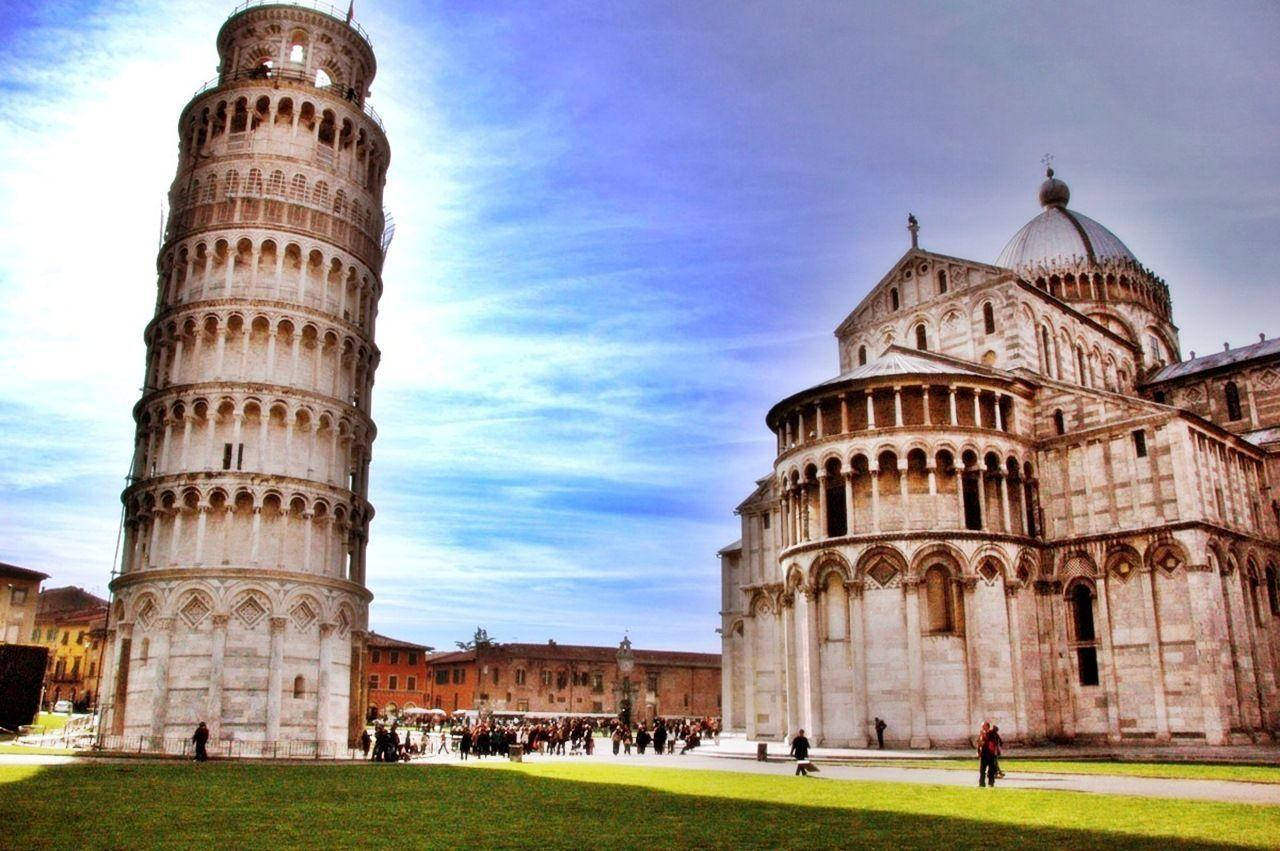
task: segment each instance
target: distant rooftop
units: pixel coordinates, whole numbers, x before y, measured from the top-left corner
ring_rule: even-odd
[[[1255,359],[1280,355],[1280,336],[1239,348],[1226,350],[1205,356],[1194,358],[1165,366],[1146,380],[1144,384],[1150,385],[1239,364]]]
[[[48,574],[33,570],[1,562],[0,563],[0,578],[10,578],[28,580],[41,581],[48,578]]]
[[[366,646],[374,648],[382,648],[405,649],[426,651],[430,651],[432,648],[422,645],[396,639],[371,631],[369,631],[366,641]]]

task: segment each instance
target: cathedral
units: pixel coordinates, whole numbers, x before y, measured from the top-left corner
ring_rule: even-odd
[[[887,743],[918,748],[967,744],[984,720],[999,725],[1005,740],[1158,744],[1184,740],[1212,744],[1268,741],[1280,728],[1280,595],[1280,499],[1269,483],[1280,480],[1280,338],[1182,360],[1168,286],[1103,225],[1069,207],[1070,189],[1050,171],[1038,194],[1042,211],[1013,235],[993,265],[920,249],[917,222],[908,218],[912,246],[836,328],[840,374],[776,402],[765,418],[777,441],[772,471],[738,507],[742,538],[722,550],[723,722],[757,740],[784,740],[802,727],[814,743],[864,747],[883,718]]]

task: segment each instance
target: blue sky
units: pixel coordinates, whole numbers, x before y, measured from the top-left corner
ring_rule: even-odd
[[[1170,284],[1185,355],[1280,334],[1274,272],[1280,260],[1280,115],[1274,45],[1280,33],[1280,8],[1272,3],[999,3],[693,2],[431,3],[358,0],[355,17],[371,34],[380,65],[371,101],[386,122],[393,150],[385,202],[397,223],[379,316],[372,499],[377,509],[369,555],[373,629],[443,647],[483,626],[501,640],[616,643],[627,628],[639,646],[718,650],[718,548],[738,536],[733,508],[769,468],[773,443],[762,419],[772,401],[837,371],[832,329],[906,247],[905,213],[917,213],[924,247],[988,262],[1031,215],[1046,151],[1072,189],[1072,206],[1107,225]],[[0,560],[44,570],[58,583],[105,589],[143,364],[142,329],[154,306],[154,262],[161,206],[176,163],[176,116],[193,91],[215,73],[214,35],[232,7],[226,3],[64,2],[9,4],[0,25]]]

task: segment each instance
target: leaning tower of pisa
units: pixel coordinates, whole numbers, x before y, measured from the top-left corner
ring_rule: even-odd
[[[293,3],[250,2],[235,11],[218,33],[219,75],[194,94],[179,118],[179,156],[165,237],[159,254],[156,310],[145,330],[146,365],[142,395],[135,407],[136,447],[129,485],[124,492],[124,540],[120,574],[112,581],[113,601],[102,698],[104,733],[127,746],[174,747],[202,719],[211,728],[211,745],[238,753],[336,753],[345,748],[363,721],[361,662],[368,607],[364,555],[372,509],[366,497],[374,428],[369,402],[379,354],[373,339],[381,268],[390,231],[380,203],[390,151],[379,118],[365,103],[376,68],[369,37],[337,9]]]

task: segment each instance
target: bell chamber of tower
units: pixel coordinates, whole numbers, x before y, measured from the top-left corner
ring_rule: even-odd
[[[124,545],[120,573],[114,580],[104,729],[130,746],[144,740],[157,748],[189,736],[196,722],[208,722],[213,747],[334,755],[358,736],[363,721],[362,654],[370,596],[365,583],[365,550],[373,509],[367,497],[372,440],[371,393],[379,355],[374,336],[382,266],[391,231],[381,204],[390,151],[381,122],[366,102],[377,65],[367,34],[329,7],[282,3],[248,3],[235,11],[218,33],[219,76],[196,92],[179,117],[178,169],[170,191],[168,223],[159,253],[156,310],[144,333],[146,360],[143,393],[135,407],[136,443],[129,484],[124,492]]]

